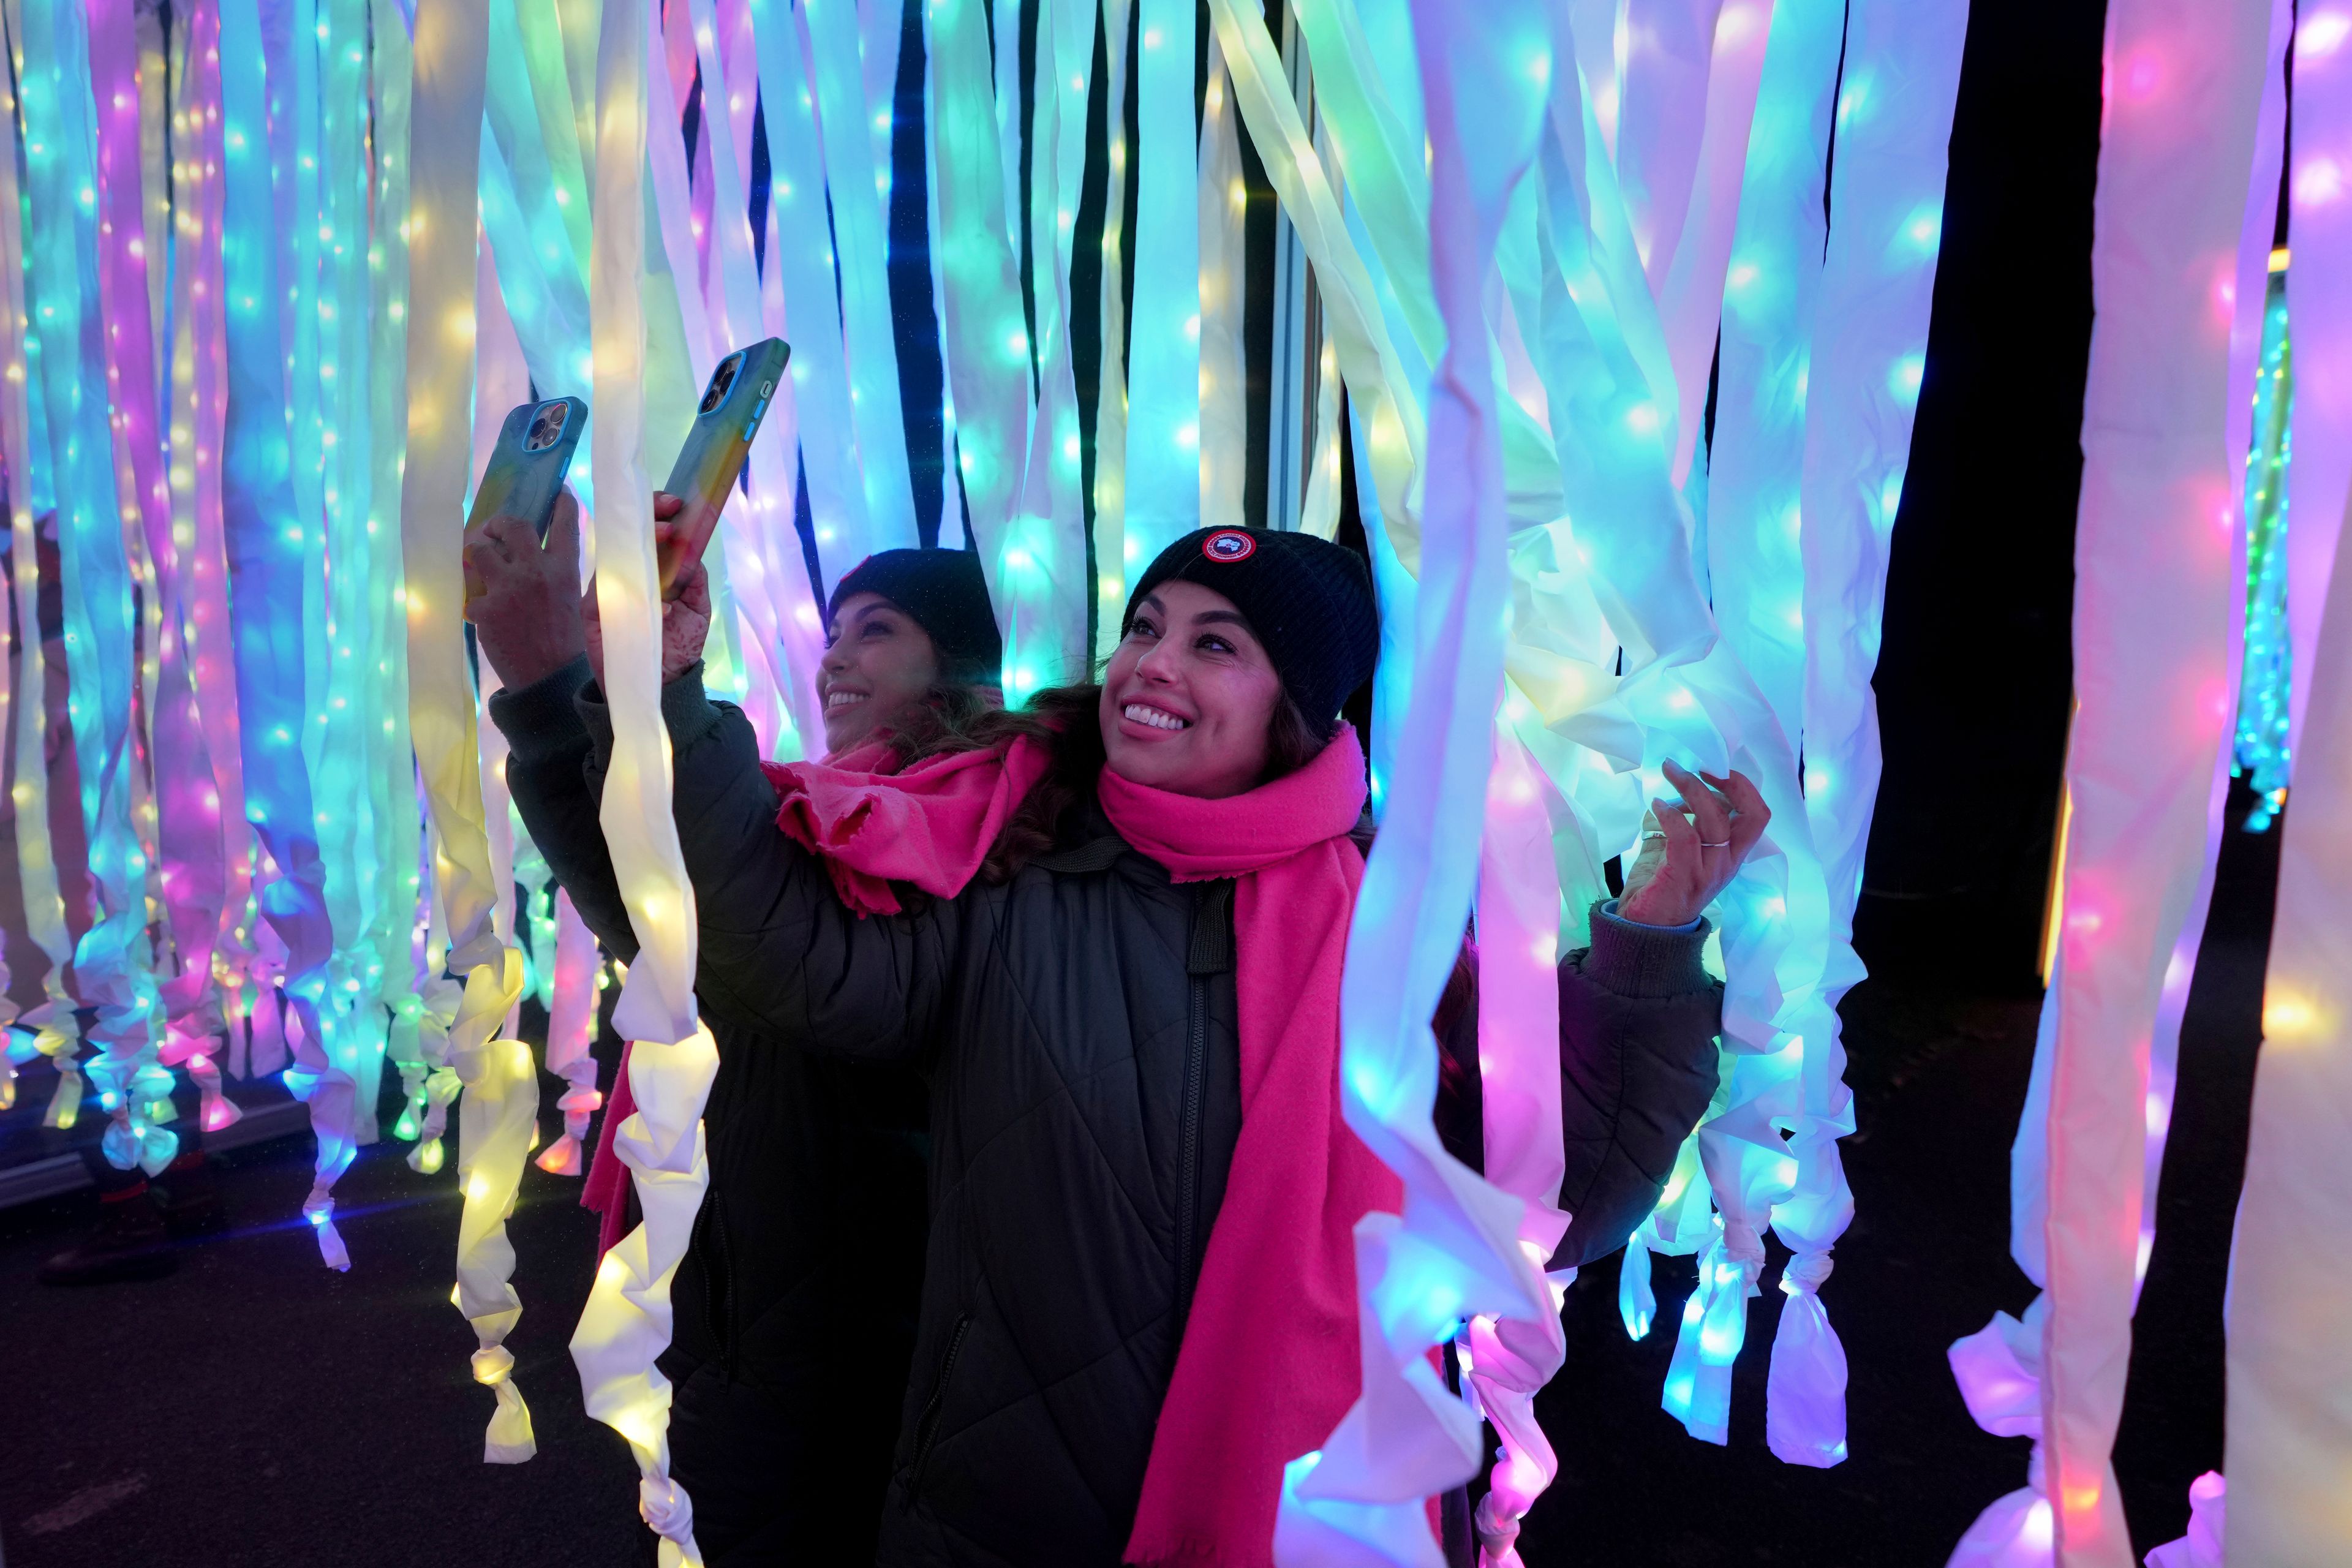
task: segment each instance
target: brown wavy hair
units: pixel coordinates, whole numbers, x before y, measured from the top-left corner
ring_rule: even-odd
[[[1002,885],[1038,856],[1076,837],[1095,795],[1105,755],[1099,721],[1100,683],[1091,682],[1040,689],[1019,710],[998,708],[971,686],[941,686],[911,717],[885,738],[903,767],[934,757],[997,747],[1024,737],[1041,742],[1049,752],[1048,768],[1005,824],[980,866],[979,880]],[[1336,723],[1319,731],[1286,693],[1270,718],[1268,764],[1261,784],[1284,776],[1311,762],[1337,730]]]

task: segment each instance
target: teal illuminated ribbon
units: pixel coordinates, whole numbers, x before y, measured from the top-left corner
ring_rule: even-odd
[[[37,364],[37,342],[27,318],[26,252],[30,194],[18,187],[19,110],[14,73],[0,74],[0,455],[5,458],[16,627],[24,628],[16,660],[22,692],[13,716],[15,835],[28,931],[41,952],[44,1000],[18,1021],[37,1028],[37,1047],[54,1061],[59,1076],[42,1120],[48,1128],[70,1128],[77,1120],[83,1082],[74,1059],[80,1037],[71,1000],[63,984],[64,966],[72,951],[49,840],[46,746],[48,675],[38,616],[38,566],[35,518],[53,498],[46,421],[37,421],[39,384],[27,363]]]
[[[154,1036],[161,1024],[146,928],[147,859],[131,817],[131,702],[137,674],[131,580],[102,388],[106,384],[103,325],[98,315],[96,162],[86,39],[79,8],[65,0],[29,0],[23,7],[25,64],[20,80],[32,224],[43,238],[26,255],[57,498],[70,710],[94,899],[93,923],[76,948],[75,967],[84,1003],[99,1009],[91,1037],[103,1050],[87,1069],[113,1121],[102,1142],[115,1166],[159,1171],[173,1159],[178,1139],[169,1131],[171,1077],[158,1063]]]
[[[808,79],[788,0],[748,0],[755,35],[758,80],[772,177],[770,202],[775,233],[767,253],[768,276],[780,284],[785,314],[782,333],[792,344],[790,387],[819,560],[827,583],[833,583],[876,548],[866,486],[858,470],[860,426],[852,417],[850,368],[835,289],[835,259],[825,213],[825,179]],[[784,412],[782,388],[774,414]]]
[[[1199,433],[1199,227],[1195,195],[1198,173],[1194,110],[1195,12],[1192,0],[1139,0],[1135,26],[1139,27],[1137,75],[1139,158],[1134,289],[1129,351],[1129,395],[1127,408],[1125,567],[1130,576],[1140,573],[1170,542],[1200,525]]]
[[[225,535],[230,588],[238,604],[302,606],[310,594],[310,528],[298,510],[287,424],[287,382],[272,224],[263,42],[255,0],[222,0],[220,27],[225,175],[223,242],[228,380],[223,467]],[[260,907],[286,950],[286,996],[311,1048],[324,1051],[320,1013],[334,945],[302,732],[310,722],[303,616],[268,616],[237,615],[232,629],[247,812],[278,874],[260,894]],[[348,1257],[332,1223],[331,1184],[353,1157],[353,1083],[320,1056],[289,1069],[289,1088],[310,1101],[319,1145],[311,1194],[304,1205],[330,1267],[348,1268]]]
[[[421,1038],[425,1015],[416,945],[422,900],[421,818],[409,732],[408,658],[400,504],[406,428],[407,250],[410,44],[406,23],[393,5],[373,5],[369,80],[376,221],[369,234],[370,444],[367,711],[376,727],[368,784],[377,857],[376,900],[368,925],[379,971],[377,1000],[387,1011],[386,1055],[401,1077],[404,1104],[394,1135],[418,1141],[428,1111],[426,1080],[430,1068]]]
[[[877,192],[870,112],[860,75],[856,0],[801,0],[811,52],[811,70],[831,205],[851,402],[866,488],[869,551],[911,547],[917,543],[887,271],[887,251],[882,206]]]

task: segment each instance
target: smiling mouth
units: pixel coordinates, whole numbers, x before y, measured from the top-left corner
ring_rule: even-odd
[[[836,691],[828,696],[825,702],[825,709],[828,712],[848,706],[864,702],[868,700],[868,694],[845,691]]]
[[[1130,702],[1122,708],[1122,716],[1128,720],[1151,728],[1171,731],[1180,731],[1189,727],[1188,721],[1163,710],[1139,702]]]

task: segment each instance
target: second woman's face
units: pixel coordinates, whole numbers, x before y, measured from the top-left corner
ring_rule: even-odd
[[[1284,689],[1270,659],[1232,600],[1197,584],[1171,580],[1144,597],[1106,673],[1098,713],[1108,767],[1131,782],[1200,798],[1223,798],[1255,787],[1268,766],[1271,722]]]
[[[879,595],[856,594],[843,601],[828,631],[828,647],[820,665],[816,684],[822,705],[827,751],[835,754],[864,741],[908,708],[920,701],[940,679],[938,653],[930,637],[905,612]]]

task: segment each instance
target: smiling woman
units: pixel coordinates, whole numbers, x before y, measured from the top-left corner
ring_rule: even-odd
[[[911,710],[926,704],[972,712],[1001,705],[997,677],[1003,660],[1002,642],[978,560],[963,551],[908,549],[877,552],[843,575],[828,605],[827,647],[816,679],[829,756],[837,758],[881,731],[905,721]]]
[[[761,767],[748,721],[702,694],[695,594],[666,609],[664,714],[673,747],[677,826],[701,928],[698,994],[720,1056],[709,1109],[711,1193],[678,1276],[672,1458],[709,1562],[763,1561],[764,1543],[839,1533],[843,1560],[1127,1563],[1268,1563],[1282,1465],[1325,1436],[1359,1390],[1354,1226],[1400,1201],[1395,1179],[1343,1124],[1338,1097],[1339,972],[1361,867],[1365,759],[1339,709],[1372,674],[1380,637],[1362,558],[1308,534],[1203,529],[1171,542],[1138,579],[1104,682],[1041,691],[1017,712],[924,699],[967,653],[910,573],[955,563],[949,552],[876,557],[840,584],[823,690],[843,722],[832,763]],[[1660,849],[1628,873],[1627,910],[1595,910],[1592,947],[1559,962],[1560,1069],[1571,1095],[1561,1202],[1575,1214],[1553,1268],[1612,1251],[1650,1206],[1714,1088],[1720,996],[1698,962],[1705,908],[1761,833],[1769,815],[1745,779],[1675,776],[1699,829],[1669,807]],[[611,717],[583,658],[492,705],[512,742],[514,799],[591,927],[620,953],[632,951],[595,829]],[[1461,1159],[1480,1159],[1475,952],[1465,944],[1444,1037],[1437,1126]],[[906,1068],[928,1081],[929,1113],[880,1138],[807,1087],[820,1080],[883,1100]],[[904,1202],[877,1203],[927,1165],[930,1219],[919,1266]],[[872,1387],[908,1375],[894,1455]],[[807,1225],[797,1247],[774,1223],[783,1205]],[[869,1352],[854,1368],[832,1349],[854,1337]]]

